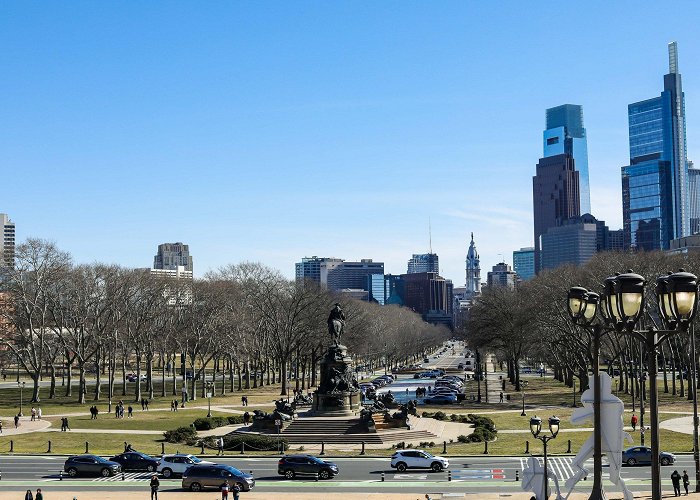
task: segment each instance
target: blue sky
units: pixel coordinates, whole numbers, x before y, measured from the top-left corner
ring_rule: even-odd
[[[384,260],[387,272],[402,273],[411,254],[428,251],[428,219],[432,221],[432,247],[439,255],[443,274],[462,286],[469,233],[474,231],[484,271],[519,247],[532,245],[532,178],[540,151],[545,108],[565,103],[583,104],[587,131],[593,213],[616,229],[621,226],[620,167],[628,161],[626,104],[659,95],[667,68],[667,42],[677,40],[685,93],[689,158],[698,160],[700,116],[700,5],[696,2],[385,2],[3,2],[0,6],[0,174],[0,210],[15,220],[19,239],[35,236],[54,240],[81,262],[104,261],[139,267],[150,266],[158,243],[180,241],[190,244],[197,274],[227,263],[256,259],[293,276],[293,262],[310,255]]]

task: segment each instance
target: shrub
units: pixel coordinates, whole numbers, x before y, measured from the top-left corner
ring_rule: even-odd
[[[473,432],[469,436],[470,440],[474,442],[492,441],[496,436],[495,432],[491,431],[484,427],[476,427]]]
[[[472,414],[468,414],[468,418],[471,423],[476,427],[483,427],[488,429],[492,432],[496,432],[496,428],[493,420],[488,417]]]
[[[404,441],[400,441],[402,442],[399,442],[394,445],[393,446],[397,449],[405,449],[406,447],[406,445]]]
[[[286,439],[279,439],[265,435],[233,433],[223,436],[225,450],[240,450],[242,443],[250,451],[271,451],[276,450],[280,447],[286,451],[289,447]]]
[[[166,431],[163,433],[166,441],[170,443],[180,443],[187,442],[191,440],[196,440],[196,430],[191,427],[180,427],[173,430]]]
[[[243,415],[232,415],[227,417],[226,416],[228,425],[244,424],[243,418]]]
[[[207,418],[198,418],[193,423],[194,428],[198,430],[211,430],[223,426],[243,423],[243,419],[242,415],[232,415],[227,417],[219,416]]]
[[[457,439],[458,442],[463,443],[468,443],[470,440],[468,436],[464,435],[459,435]]]
[[[452,422],[456,422],[458,420],[459,416],[456,414],[452,414],[450,415],[450,419]]]
[[[446,419],[447,417],[447,415],[443,412],[441,411],[437,411],[433,416],[434,419],[441,420],[441,421]]]

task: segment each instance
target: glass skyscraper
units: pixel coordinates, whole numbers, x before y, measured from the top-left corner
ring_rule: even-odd
[[[690,214],[688,165],[686,153],[684,97],[681,84],[681,76],[678,72],[677,46],[675,41],[669,44],[669,73],[664,76],[664,90],[659,97],[628,105],[630,164],[622,168],[623,220],[626,245],[633,249],[656,250],[668,250],[670,240],[690,235]]]
[[[513,269],[520,277],[524,282],[535,277],[535,251],[534,247],[526,247],[519,250],[513,251]]]
[[[580,214],[591,213],[586,130],[583,124],[583,111],[581,105],[565,104],[546,110],[546,129],[543,134],[543,149],[545,158],[563,154],[567,154],[573,157],[575,170],[579,172]]]

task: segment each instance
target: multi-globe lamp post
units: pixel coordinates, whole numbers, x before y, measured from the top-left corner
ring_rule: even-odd
[[[548,465],[547,461],[548,457],[547,452],[547,445],[549,441],[556,438],[559,431],[560,423],[560,419],[554,416],[550,417],[548,421],[550,433],[549,435],[542,433],[542,421],[539,417],[535,416],[530,419],[530,430],[534,438],[535,438],[543,442],[543,466],[544,472],[543,489],[541,498],[547,500],[549,497],[549,490]]]
[[[573,323],[582,327],[589,333],[592,343],[591,361],[594,378],[594,483],[589,500],[601,500],[606,498],[602,483],[601,386],[599,368],[600,342],[603,335],[614,332],[630,335],[638,340],[645,346],[650,382],[650,437],[652,452],[652,500],[661,500],[659,432],[657,374],[658,370],[657,349],[663,342],[678,331],[687,331],[697,311],[698,290],[697,277],[689,272],[681,271],[659,277],[656,281],[656,298],[659,316],[664,324],[664,331],[655,326],[636,330],[636,325],[645,312],[644,290],[646,282],[643,277],[630,271],[606,278],[601,295],[581,287],[572,287],[568,293],[567,308]],[[604,322],[594,321],[599,310]]]

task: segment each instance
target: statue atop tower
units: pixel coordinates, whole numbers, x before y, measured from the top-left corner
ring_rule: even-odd
[[[477,252],[472,231],[471,236],[471,240],[466,259],[466,293],[471,296],[479,294],[481,290],[480,264],[478,252]]]

